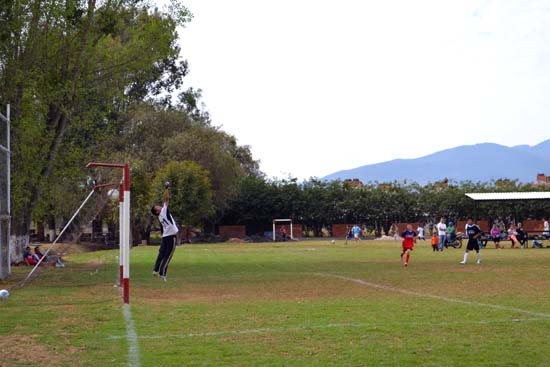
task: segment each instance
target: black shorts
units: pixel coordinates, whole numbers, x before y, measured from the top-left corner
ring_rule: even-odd
[[[479,251],[479,244],[477,240],[477,239],[473,240],[469,240],[468,239],[467,248],[468,251],[473,250]]]

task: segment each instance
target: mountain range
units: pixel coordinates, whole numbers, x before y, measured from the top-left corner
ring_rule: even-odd
[[[363,183],[374,182],[413,181],[423,185],[429,182],[437,182],[446,178],[458,182],[468,180],[474,182],[486,182],[499,179],[512,179],[524,183],[535,182],[538,173],[544,173],[550,176],[550,139],[534,146],[522,145],[510,147],[492,143],[484,143],[472,145],[465,145],[440,151],[429,155],[414,159],[397,159],[385,162],[363,166],[352,169],[339,171],[323,177],[324,180],[347,179],[360,179]]]

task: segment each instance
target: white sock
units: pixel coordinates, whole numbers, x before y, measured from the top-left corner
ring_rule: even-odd
[[[478,252],[477,255],[477,261],[480,262],[481,260],[481,253]]]
[[[466,263],[467,261],[468,256],[468,252],[465,252],[464,257],[464,258],[463,262]]]

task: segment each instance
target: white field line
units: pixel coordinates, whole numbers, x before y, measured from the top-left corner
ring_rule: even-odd
[[[128,341],[128,367],[139,367],[140,365],[139,351],[138,336],[136,332],[134,322],[129,304],[123,304],[123,312],[126,325],[126,337]]]
[[[430,298],[442,301],[489,308],[506,311],[511,311],[525,314],[541,318],[550,318],[550,314],[526,310],[513,307],[504,306],[496,304],[488,304],[451,298],[447,297],[413,291],[380,284],[370,282],[360,279],[353,278],[335,274],[321,273],[314,273],[315,275],[325,277],[335,278],[367,286],[373,288],[380,289],[392,292],[426,298]]]
[[[545,321],[549,321],[549,318],[529,318],[521,319],[515,318],[513,319],[500,319],[490,320],[468,321],[444,322],[437,323],[431,322],[401,322],[393,324],[383,323],[384,324],[368,323],[334,323],[323,325],[317,325],[290,327],[268,328],[237,330],[216,331],[197,333],[177,334],[157,335],[139,336],[138,339],[179,339],[203,337],[234,335],[263,334],[293,332],[297,332],[309,330],[330,329],[359,328],[367,327],[372,328],[377,328],[393,326],[427,326],[432,327],[458,325],[474,325],[515,323]],[[111,336],[107,339],[122,339],[127,338],[127,336]]]

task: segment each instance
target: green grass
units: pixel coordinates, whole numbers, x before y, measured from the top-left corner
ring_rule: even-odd
[[[178,248],[171,263],[166,284],[150,275],[158,247],[135,247],[131,254],[131,311],[137,333],[141,366],[538,366],[549,365],[550,341],[550,249],[510,250],[483,249],[483,265],[475,265],[475,252],[466,266],[459,265],[464,249],[449,249],[442,253],[433,253],[428,243],[419,243],[413,252],[409,268],[404,269],[399,262],[400,242],[366,241],[345,246],[342,240],[333,245],[324,240],[279,244],[229,244],[193,245]],[[129,366],[129,345],[119,290],[113,286],[117,276],[117,250],[70,255],[65,269],[50,268],[30,284],[14,291],[8,301],[0,303],[0,366]],[[10,283],[0,284],[0,288],[6,288],[23,277],[28,268],[15,268]],[[372,283],[390,288],[372,287]]]

